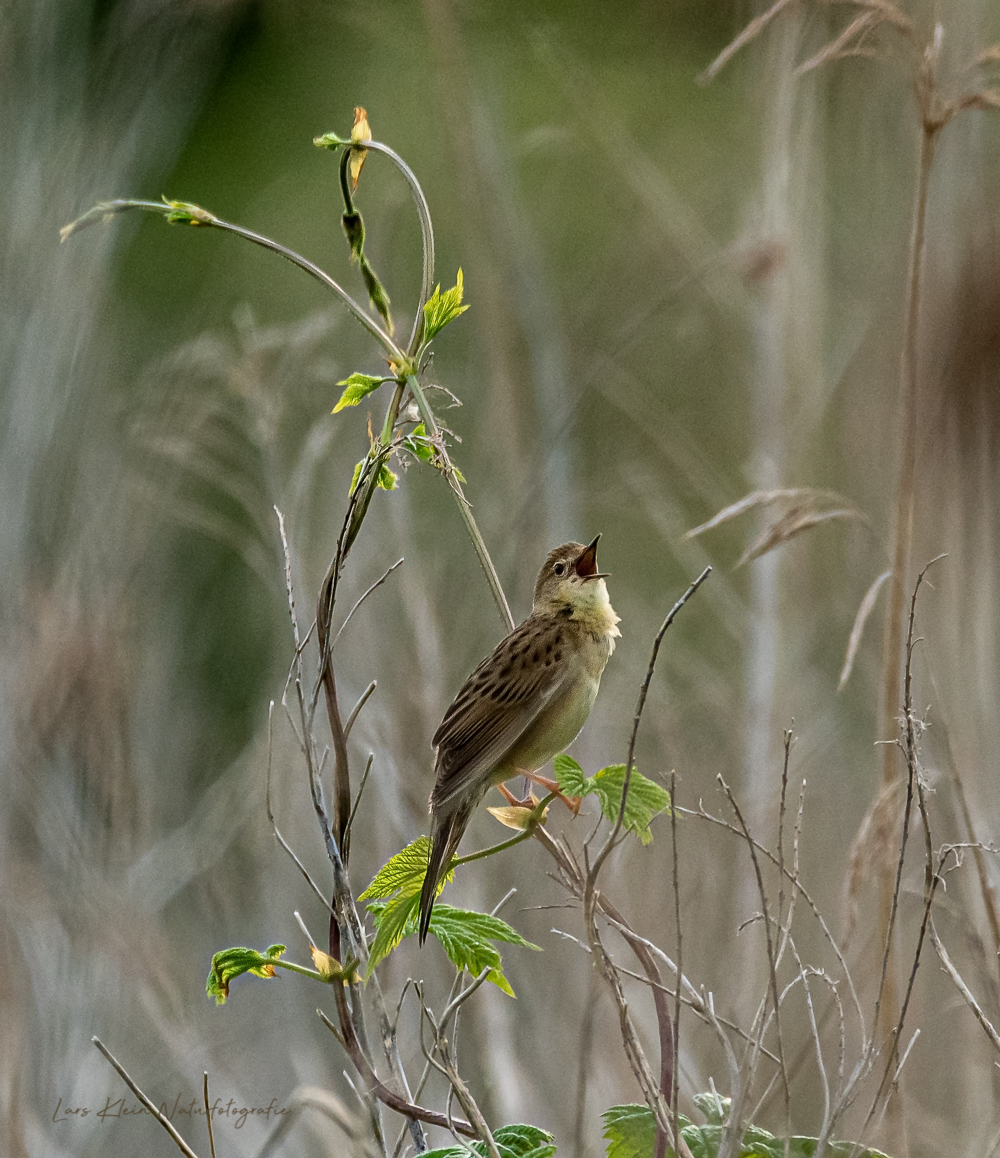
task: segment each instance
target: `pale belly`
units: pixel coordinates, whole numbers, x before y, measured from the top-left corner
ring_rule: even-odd
[[[575,681],[570,691],[551,703],[517,741],[501,764],[493,771],[492,782],[498,783],[525,772],[535,772],[572,743],[588,718],[599,688],[600,678],[585,674]]]

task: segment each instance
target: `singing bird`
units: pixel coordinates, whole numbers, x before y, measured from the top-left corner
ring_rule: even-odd
[[[440,881],[446,872],[474,812],[490,788],[521,774],[552,789],[554,783],[538,776],[537,771],[575,739],[591,711],[606,664],[614,649],[620,620],[610,604],[604,574],[597,570],[597,536],[589,546],[572,542],[551,550],[536,580],[531,614],[472,672],[449,707],[432,741],[436,751],[436,780],[430,799],[431,826],[429,862],[420,900],[419,942],[425,941]]]

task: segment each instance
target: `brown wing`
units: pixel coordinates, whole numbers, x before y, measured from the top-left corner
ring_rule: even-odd
[[[436,780],[431,799],[432,809],[440,809],[469,791],[486,791],[492,770],[560,689],[567,677],[567,665],[561,661],[569,644],[564,625],[560,619],[529,617],[474,670],[454,699],[432,741],[437,750]]]

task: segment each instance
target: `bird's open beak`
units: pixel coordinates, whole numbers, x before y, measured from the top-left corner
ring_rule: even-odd
[[[589,546],[580,554],[575,563],[576,574],[584,580],[594,580],[608,577],[609,573],[600,573],[597,569],[597,546],[601,536],[599,533]]]

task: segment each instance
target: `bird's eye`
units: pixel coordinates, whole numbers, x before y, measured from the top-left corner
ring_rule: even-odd
[[[554,573],[557,577],[561,577],[565,574],[566,570],[566,566],[562,562],[554,564]]]

